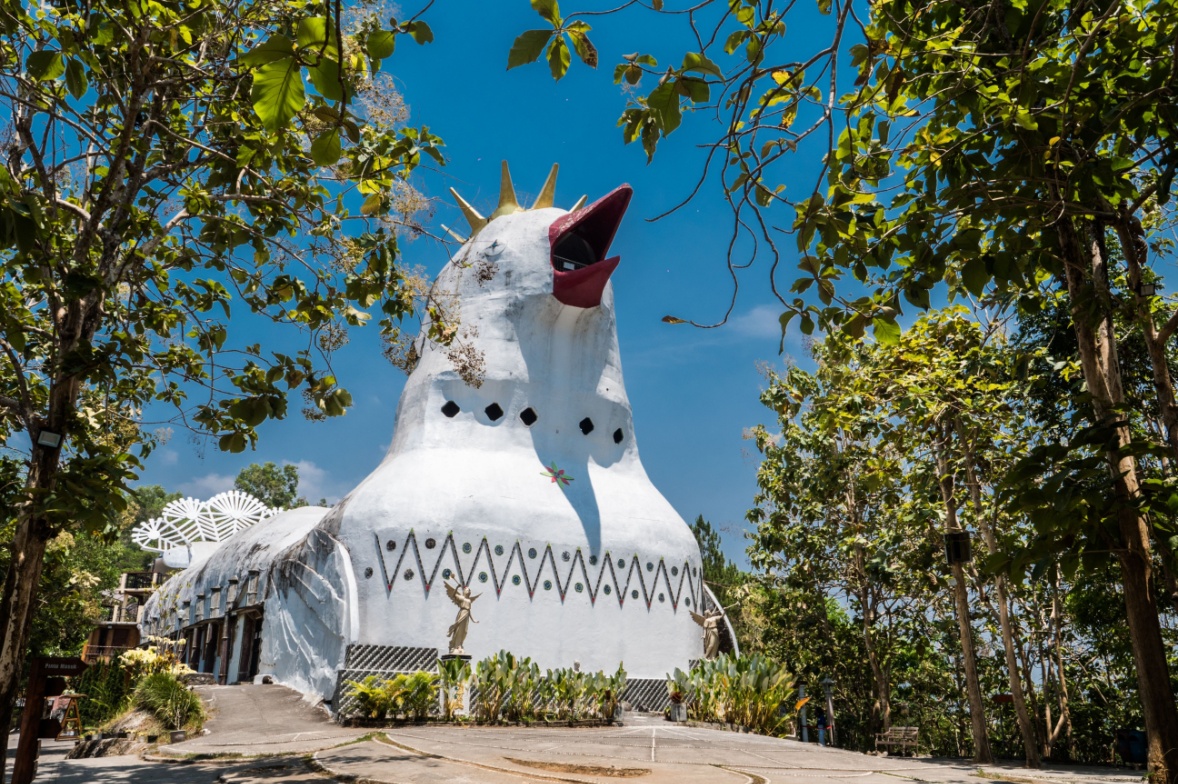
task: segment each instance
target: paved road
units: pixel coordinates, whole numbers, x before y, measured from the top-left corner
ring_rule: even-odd
[[[565,782],[569,784],[762,784],[904,784],[905,780],[933,784],[985,784],[987,780],[1023,784],[1141,784],[1143,775],[1122,769],[1063,767],[1033,772],[1014,765],[987,765],[980,778],[977,767],[967,761],[919,758],[878,757],[787,740],[666,723],[661,717],[628,714],[623,727],[590,728],[411,726],[373,734],[371,730],[339,727],[293,692],[279,686],[202,687],[201,693],[214,711],[208,734],[160,749],[160,754],[199,760],[189,764],[118,757],[78,761],[63,760],[66,744],[46,743],[39,783],[72,784],[115,782],[122,784],[273,784],[277,782],[324,782],[332,779],[394,784],[521,784],[528,782]],[[262,759],[209,761],[214,755],[243,755]],[[309,755],[319,772],[309,772],[303,760]]]

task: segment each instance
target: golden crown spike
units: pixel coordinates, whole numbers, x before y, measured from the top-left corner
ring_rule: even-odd
[[[525,210],[518,202],[507,162],[503,161],[501,165],[501,177],[499,199],[497,207],[489,217],[485,217],[464,199],[452,187],[449,190],[470,226],[472,237],[495,218]],[[553,208],[559,165],[554,163],[531,209]],[[582,196],[570,211],[575,211],[584,206],[587,197]],[[461,240],[460,235],[448,228],[444,227],[451,236]]]

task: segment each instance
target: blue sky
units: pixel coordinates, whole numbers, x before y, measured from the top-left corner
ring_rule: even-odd
[[[435,32],[435,43],[420,47],[402,38],[394,56],[385,63],[410,107],[410,125],[426,125],[445,140],[448,166],[416,176],[415,185],[436,203],[429,228],[440,236],[440,223],[462,230],[466,224],[446,193],[451,185],[487,215],[497,199],[500,160],[509,160],[521,203],[534,197],[554,161],[561,166],[555,201],[566,209],[584,193],[593,200],[625,181],[634,186],[634,199],[612,248],[623,260],[613,278],[623,365],[640,454],[653,481],[686,520],[702,514],[721,528],[728,554],[744,562],[744,516],[754,497],[757,457],[744,429],[771,419],[757,399],[764,382],[758,364],[780,367],[778,308],[767,287],[768,264],[762,259],[744,272],[736,309],[727,326],[712,331],[660,322],[667,313],[707,323],[722,318],[732,291],[725,263],[732,216],[713,181],[691,205],[656,223],[647,222],[688,195],[704,161],[701,145],[719,132],[712,116],[687,116],[681,129],[664,142],[651,165],[638,145],[624,146],[616,122],[626,98],[610,74],[626,52],[652,52],[662,61],[691,44],[665,20],[643,11],[592,22],[602,64],[595,72],[575,61],[566,79],[554,83],[544,63],[506,71],[507,53],[517,33],[543,25],[526,0],[438,3],[425,17]],[[375,327],[353,331],[350,344],[336,354],[335,366],[342,383],[352,392],[355,404],[346,416],[314,424],[297,415],[263,425],[258,450],[234,456],[218,452],[214,441],[194,440],[181,430],[149,459],[141,479],[203,498],[230,487],[238,470],[252,462],[294,463],[300,468],[303,495],[336,501],[376,466],[388,446],[404,375],[382,357]],[[454,249],[426,236],[403,245],[403,262],[437,273]],[[815,161],[799,155],[786,187],[808,188],[813,182]],[[266,332],[266,349],[293,350],[300,336]],[[804,359],[796,329],[786,343],[786,356]],[[796,265],[790,237],[781,242],[786,270]],[[792,218],[778,206],[768,216],[783,226]]]

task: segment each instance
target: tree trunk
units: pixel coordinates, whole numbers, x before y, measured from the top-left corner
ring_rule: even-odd
[[[1075,750],[1073,740],[1068,691],[1063,650],[1062,629],[1063,625],[1062,608],[1059,598],[1060,580],[1058,565],[1055,570],[1055,582],[1052,601],[1052,618],[1054,626],[1054,637],[1056,660],[1060,693],[1059,700],[1061,714],[1060,721],[1065,732],[1069,759],[1075,759]],[[1061,728],[1058,724],[1052,732],[1050,740],[1054,743]]]
[[[1125,400],[1111,312],[1106,263],[1097,235],[1081,237],[1068,218],[1057,223],[1071,307],[1071,314],[1084,376],[1092,402],[1096,422],[1112,428],[1113,442],[1106,453],[1118,507],[1119,553],[1126,614],[1146,729],[1150,770],[1155,783],[1178,784],[1178,717],[1152,584],[1150,533],[1147,522],[1134,507],[1140,493],[1135,461],[1125,448],[1131,441],[1129,425],[1118,413]]]
[[[3,778],[7,761],[8,737],[25,661],[25,649],[34,613],[36,595],[42,571],[47,544],[53,533],[48,521],[40,513],[40,497],[55,485],[60,450],[34,447],[32,464],[26,483],[30,497],[20,509],[16,531],[12,543],[12,558],[0,602],[0,627],[4,631],[0,643],[0,782]]]
[[[975,763],[990,764],[993,760],[988,738],[983,699],[978,675],[969,610],[970,605],[965,572],[962,564],[952,564],[951,569],[955,580],[954,589],[955,604],[960,634],[967,691],[970,708]],[[947,443],[951,436],[949,425],[940,424],[939,442],[934,448],[936,456],[939,483],[946,513],[946,533],[962,531],[958,522],[954,494],[954,476],[947,454]]]
[[[875,609],[871,597],[863,549],[861,545],[856,545],[854,549],[855,579],[855,589],[862,608],[863,629],[864,643],[874,683],[875,698],[872,710],[872,732],[885,731],[890,727],[890,690],[887,677],[880,662],[873,635]],[[854,483],[848,476],[846,496],[850,517],[857,531],[861,530],[860,512]]]
[[[1005,575],[998,574],[994,578],[997,598],[999,623],[1004,649],[1009,685],[1026,756],[1026,765],[1030,768],[1039,768],[1041,764],[1036,742],[1035,730],[1025,699],[1010,617]],[[998,553],[998,543],[982,507],[981,490],[975,467],[975,456],[972,443],[966,436],[962,421],[958,418],[955,424],[964,453],[964,465],[976,521],[990,554]]]
[[[859,590],[859,596],[863,611],[863,631],[865,648],[874,683],[875,697],[872,710],[872,732],[885,731],[890,727],[890,692],[887,677],[881,665],[872,630],[874,623],[874,608],[864,579]],[[856,547],[856,558],[861,564],[862,560],[861,548]]]

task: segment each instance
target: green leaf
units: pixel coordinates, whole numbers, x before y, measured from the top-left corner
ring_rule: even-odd
[[[333,129],[320,135],[312,142],[310,150],[312,159],[321,166],[331,166],[338,162],[341,156],[341,142],[339,129]]]
[[[361,207],[361,214],[368,216],[375,214],[380,210],[384,202],[382,195],[379,193],[375,193],[368,196],[363,203]]]
[[[71,58],[68,62],[65,73],[65,79],[67,88],[72,96],[78,100],[88,91],[88,79],[84,65],[80,60]]]
[[[395,49],[396,35],[390,31],[382,30],[375,30],[369,34],[366,43],[366,50],[369,56],[378,60],[384,59],[392,55]]]
[[[509,70],[518,66],[535,62],[540,56],[554,32],[549,30],[530,30],[523,33],[516,38],[510,50],[507,68]]]
[[[240,60],[245,66],[256,67],[290,58],[294,52],[293,44],[287,37],[280,35],[274,35],[248,53],[242,56]]]
[[[687,97],[694,103],[705,103],[709,100],[710,94],[710,89],[708,84],[704,80],[694,77],[683,77],[676,81],[676,88],[678,93]]]
[[[876,341],[882,345],[898,345],[901,333],[901,329],[894,319],[877,317],[872,319],[873,331]]]
[[[223,451],[234,453],[239,453],[244,451],[246,446],[246,438],[244,434],[240,433],[234,433],[223,436],[219,439],[219,448]]]
[[[278,130],[288,125],[292,119],[305,104],[305,89],[300,68],[295,58],[289,57],[284,60],[278,60],[267,64],[255,70],[251,97],[254,109],[265,127],[270,130]]]
[[[590,41],[586,34],[590,26],[580,21],[569,27],[569,37],[578,56],[584,64],[592,68],[596,68],[598,64],[598,51]]]
[[[721,69],[703,53],[689,52],[685,54],[681,70],[685,72],[695,71],[720,78],[723,76]]]
[[[531,0],[531,5],[538,14],[556,28],[560,28],[562,20],[556,0]]]
[[[651,92],[647,99],[647,103],[659,118],[660,127],[664,135],[668,135],[680,125],[681,119],[680,99],[676,87],[675,80],[668,80]]]
[[[297,31],[297,42],[300,49],[314,48],[326,50],[328,44],[334,42],[327,17],[307,17],[299,20]]]
[[[548,48],[547,53],[547,57],[552,75],[554,79],[559,80],[566,74],[571,61],[570,53],[563,36],[557,35],[553,39]]]
[[[991,277],[986,267],[985,261],[979,257],[975,257],[966,262],[961,271],[961,277],[966,289],[976,297],[980,297]]]
[[[58,78],[65,72],[65,65],[61,52],[41,50],[31,53],[28,57],[26,63],[26,70],[29,76],[36,80],[53,80]]]
[[[332,101],[338,101],[343,100],[345,93],[344,85],[341,84],[339,64],[334,59],[323,58],[316,67],[309,69],[310,78],[317,91],[326,99]]]
[[[435,39],[431,29],[426,22],[418,20],[407,24],[405,30],[420,46],[431,42]]]

